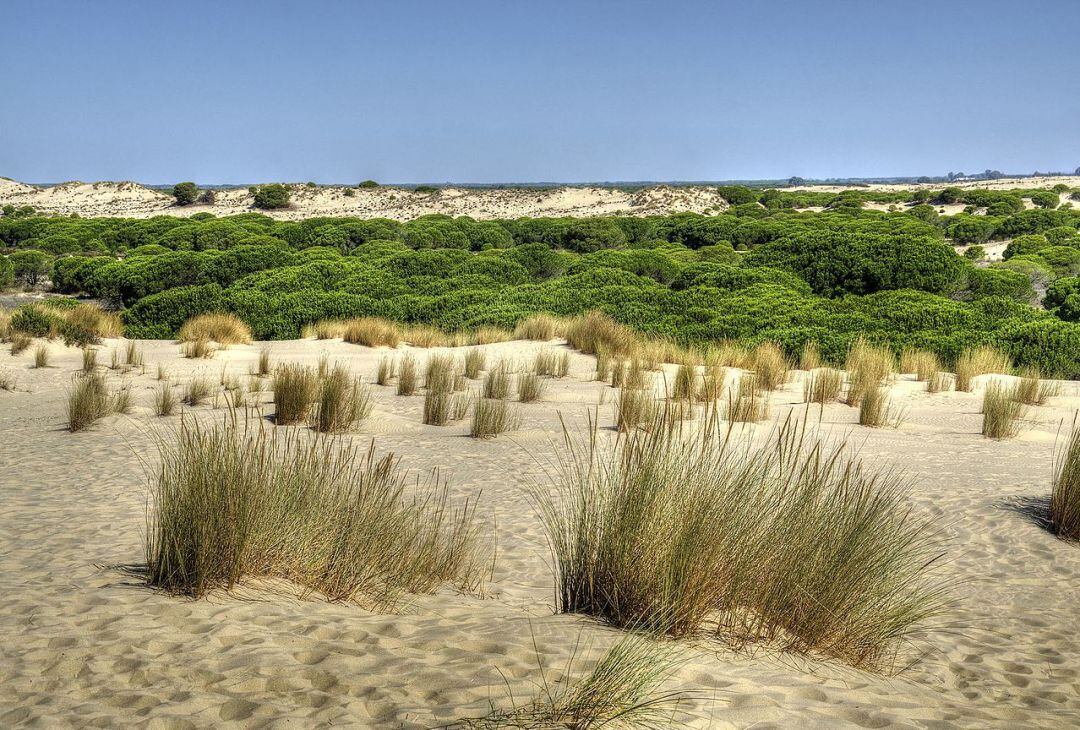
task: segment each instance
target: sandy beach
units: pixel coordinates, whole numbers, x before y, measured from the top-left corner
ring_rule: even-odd
[[[136,403],[131,415],[111,415],[79,434],[66,431],[66,393],[82,352],[53,342],[50,368],[32,369],[32,353],[0,354],[0,371],[15,378],[14,392],[0,391],[0,593],[0,724],[6,727],[307,727],[316,726],[431,728],[506,705],[508,686],[516,697],[530,697],[541,677],[536,661],[561,669],[578,641],[584,667],[620,634],[584,617],[555,615],[550,559],[540,522],[525,495],[529,485],[546,483],[545,460],[560,437],[559,416],[582,426],[590,409],[599,408],[602,426],[611,426],[614,391],[592,380],[594,359],[573,351],[569,377],[550,380],[541,403],[519,405],[520,428],[489,441],[467,438],[467,422],[439,428],[421,424],[422,396],[397,396],[391,387],[374,386],[375,412],[347,439],[400,455],[404,467],[422,474],[437,466],[449,478],[453,496],[478,498],[479,516],[497,542],[497,559],[483,598],[446,591],[414,598],[393,614],[295,596],[256,585],[194,601],[149,590],[139,578],[146,521],[148,476],[156,459],[155,438],[167,438],[182,416],[155,417],[150,407],[159,362],[176,384],[201,374],[217,383],[221,373],[247,375],[263,343],[231,347],[209,360],[182,360],[174,342],[144,341],[145,373],[105,371],[111,384],[129,383]],[[900,468],[909,476],[912,508],[939,517],[949,542],[946,573],[957,581],[954,606],[944,622],[918,638],[910,669],[886,678],[829,662],[762,651],[739,655],[705,639],[681,646],[686,662],[665,687],[687,693],[671,724],[701,728],[858,727],[866,728],[1067,727],[1080,723],[1080,637],[1080,547],[1055,539],[1040,523],[1050,486],[1054,449],[1080,403],[1080,386],[1068,381],[1048,405],[1030,409],[1021,437],[1001,442],[980,436],[980,393],[929,393],[908,374],[891,386],[893,402],[907,411],[899,430],[858,427],[856,409],[833,403],[820,412],[821,433],[850,439],[868,462]],[[266,342],[275,363],[316,363],[323,354],[370,382],[385,348],[369,349],[336,340]],[[487,356],[530,360],[541,348],[565,348],[555,341],[486,344]],[[804,409],[799,376],[773,396],[771,422]],[[226,410],[208,405],[187,410],[183,417],[222,418]],[[771,425],[745,426],[747,438],[765,438]],[[127,341],[109,340],[102,347],[100,363]],[[421,361],[439,349],[416,351]]]

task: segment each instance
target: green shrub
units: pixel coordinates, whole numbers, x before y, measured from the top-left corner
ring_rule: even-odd
[[[287,208],[290,203],[290,191],[287,186],[280,184],[268,184],[256,188],[253,193],[253,204],[256,208],[269,210]]]
[[[200,191],[197,185],[193,182],[183,182],[175,184],[172,190],[172,194],[176,200],[176,204],[182,206],[190,205],[196,202],[199,196]]]

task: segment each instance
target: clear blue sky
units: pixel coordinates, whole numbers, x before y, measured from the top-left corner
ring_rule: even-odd
[[[741,0],[737,2],[396,1],[195,2],[0,0],[0,175],[31,181],[130,179],[146,182],[360,181],[437,182],[668,180],[941,174],[995,168],[1010,172],[1072,170],[1080,164],[1080,1],[834,2]]]

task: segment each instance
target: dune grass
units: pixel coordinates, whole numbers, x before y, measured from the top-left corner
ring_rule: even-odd
[[[511,372],[511,366],[508,361],[502,360],[488,372],[483,382],[482,394],[484,399],[502,400],[507,398],[510,392],[513,378]]]
[[[548,341],[560,336],[563,323],[560,319],[548,314],[540,313],[526,318],[517,323],[513,332],[513,339],[525,340]]]
[[[98,352],[97,348],[89,347],[84,347],[82,353],[82,371],[87,373],[95,371],[98,365],[97,360]]]
[[[957,391],[970,392],[974,389],[974,377],[986,374],[1008,374],[1012,369],[1012,363],[1009,357],[997,349],[991,346],[984,346],[963,351],[957,360],[956,365],[955,387]]]
[[[542,395],[544,388],[544,379],[536,373],[530,372],[520,374],[517,379],[517,395],[520,402],[526,403],[539,401]]]
[[[570,319],[565,325],[564,334],[570,346],[586,354],[596,354],[598,350],[602,350],[612,356],[624,356],[635,350],[640,345],[640,338],[630,329],[620,324],[604,313],[597,311],[591,311],[583,315]]]
[[[406,354],[399,363],[398,368],[398,379],[396,391],[397,395],[402,396],[410,396],[416,393],[419,386],[417,370],[417,363],[414,357],[410,354]]]
[[[30,347],[33,342],[33,337],[21,332],[12,332],[9,337],[10,344],[9,351],[12,356],[18,355]]]
[[[930,374],[926,380],[928,393],[935,393],[944,392],[949,390],[953,387],[954,377],[948,373],[941,371],[937,371]]]
[[[373,443],[366,451],[337,440],[300,431],[278,432],[229,419],[210,428],[189,421],[181,424],[174,439],[160,440],[161,466],[151,484],[152,500],[145,546],[149,584],[169,592],[199,597],[216,588],[231,589],[246,578],[270,577],[284,579],[333,601],[353,601],[378,607],[393,608],[402,594],[430,592],[448,584],[473,593],[479,590],[489,570],[471,502],[451,504],[445,484],[436,477],[411,489],[409,477],[392,454],[376,457]]]
[[[768,391],[773,391],[785,384],[791,367],[778,344],[770,342],[763,342],[754,349],[751,355],[751,363],[749,369],[754,372],[755,382],[758,388]]]
[[[371,347],[378,347],[382,346],[396,348],[402,340],[401,330],[397,324],[385,319],[372,317],[350,319],[341,323],[338,331],[340,335],[346,342]]]
[[[181,327],[178,334],[178,340],[183,343],[200,340],[208,340],[224,346],[251,342],[252,336],[249,326],[235,315],[226,313],[208,313],[193,317],[185,322]]]
[[[1025,367],[1020,370],[1014,394],[1017,401],[1027,406],[1043,406],[1049,398],[1059,395],[1060,387],[1057,383],[1043,380],[1037,368]]]
[[[737,650],[761,642],[786,651],[834,657],[861,668],[889,671],[912,635],[948,607],[946,585],[935,570],[942,553],[941,535],[929,518],[911,510],[905,498],[906,481],[892,473],[865,467],[841,445],[830,447],[811,436],[804,425],[788,419],[767,444],[747,447],[710,428],[683,437],[673,428],[633,430],[613,443],[599,440],[594,426],[586,436],[569,434],[556,489],[535,491],[556,569],[558,610],[595,616],[619,626],[641,626],[675,636],[711,635]]]
[[[640,728],[644,730],[664,730],[675,726],[673,717],[683,697],[679,692],[663,692],[661,686],[683,662],[672,642],[661,642],[650,636],[632,632],[606,651],[587,674],[576,669],[579,647],[576,642],[570,657],[558,676],[546,667],[537,649],[537,663],[541,677],[535,684],[540,688],[530,700],[520,704],[511,692],[509,699],[510,708],[493,708],[486,716],[456,720],[451,727],[467,730],[490,730],[512,728],[584,729],[591,728]]]
[[[179,399],[170,384],[166,381],[162,381],[154,393],[153,404],[154,411],[156,415],[164,417],[173,415],[179,405]]]
[[[697,367],[692,363],[685,362],[678,365],[672,385],[671,397],[676,400],[689,401],[693,399],[695,394],[695,383],[697,379]]]
[[[352,377],[346,368],[337,365],[317,385],[318,390],[311,416],[311,425],[317,432],[336,434],[348,432],[369,416],[372,406],[369,390],[359,378]]]
[[[144,364],[144,357],[136,342],[132,341],[128,341],[124,351],[124,364],[132,367],[141,368]]]
[[[37,369],[45,368],[49,367],[50,357],[50,352],[48,344],[44,342],[37,344],[33,352],[34,362],[33,367]]]
[[[615,404],[615,424],[618,431],[627,432],[649,424],[655,417],[659,406],[655,394],[644,388],[623,388],[619,389]]]
[[[569,371],[570,359],[570,353],[566,351],[543,350],[534,357],[533,369],[536,375],[560,378],[566,377]]]
[[[481,326],[474,331],[468,338],[467,343],[473,345],[484,345],[509,341],[515,338],[513,332],[502,328],[491,326]],[[457,342],[453,342],[453,346],[459,346]]]
[[[704,366],[700,377],[695,386],[694,397],[698,402],[707,403],[714,403],[720,400],[723,395],[723,388],[726,372],[724,366],[714,363],[708,363]]]
[[[457,369],[457,360],[450,354],[437,354],[430,357],[426,363],[425,388],[429,391],[433,391],[441,393],[452,393],[455,389],[455,384]]]
[[[183,357],[191,359],[199,359],[212,358],[216,352],[215,348],[208,339],[204,338],[197,339],[186,341],[181,344],[181,353]]]
[[[377,366],[375,380],[376,384],[383,386],[388,385],[390,381],[396,376],[396,359],[390,356],[383,356],[379,361]]]
[[[1056,455],[1050,505],[1050,524],[1055,534],[1062,538],[1070,540],[1080,540],[1080,432],[1074,420],[1072,431],[1069,436],[1064,449]]]
[[[198,406],[209,400],[213,390],[209,381],[202,377],[196,376],[191,379],[184,388],[183,402],[187,405],[193,407]]]
[[[901,352],[900,365],[900,371],[904,373],[911,373],[915,375],[918,382],[927,382],[933,375],[942,369],[938,358],[933,352],[912,348],[906,348]]]
[[[446,335],[441,331],[431,326],[419,324],[406,327],[402,334],[402,339],[414,347],[421,348],[427,348],[447,346],[449,343]]]
[[[128,413],[131,408],[131,398],[129,389],[120,389],[114,393],[109,391],[103,374],[95,372],[91,373],[79,373],[74,376],[71,387],[68,392],[68,429],[72,432],[83,430],[101,418],[114,413]]]
[[[1025,415],[1025,407],[1017,398],[1017,387],[1004,385],[996,381],[988,384],[984,392],[982,404],[983,421],[982,428],[982,434],[989,438],[1001,440],[1016,437],[1020,431],[1021,421]]]
[[[256,371],[257,375],[265,377],[271,374],[272,368],[271,351],[265,347],[260,349]]]
[[[481,372],[485,367],[486,363],[486,355],[483,350],[476,348],[471,348],[465,352],[464,359],[464,372],[467,378],[474,380],[479,379]]]
[[[470,435],[475,438],[491,438],[515,428],[517,423],[516,415],[510,408],[505,400],[478,396],[473,407],[473,415],[470,430]]]
[[[848,405],[858,407],[866,393],[881,386],[890,380],[895,373],[896,365],[894,354],[888,347],[875,345],[860,336],[850,348],[845,364],[848,380],[848,389],[845,400]]]
[[[725,412],[726,420],[731,423],[755,423],[765,420],[769,413],[769,403],[767,394],[757,387],[756,376],[751,373],[744,373],[729,387]]]
[[[812,340],[808,340],[804,345],[800,356],[799,365],[799,369],[808,372],[822,367],[823,363],[818,343]]]
[[[839,401],[843,379],[841,372],[832,368],[821,367],[808,371],[803,381],[803,401],[809,403],[827,404]]]
[[[877,428],[887,427],[898,428],[903,420],[903,413],[891,406],[887,388],[883,386],[869,388],[864,392],[859,405],[859,425]]]
[[[295,364],[286,364],[278,367],[273,377],[273,390],[275,409],[275,424],[280,425],[290,425],[307,421],[313,406],[320,393],[320,380],[315,371],[309,367]]]

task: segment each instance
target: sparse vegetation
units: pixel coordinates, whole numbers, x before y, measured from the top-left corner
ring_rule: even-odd
[[[957,358],[955,385],[956,391],[971,392],[974,388],[974,377],[986,374],[1006,374],[1012,370],[1012,363],[1007,355],[992,347],[986,346],[977,348],[966,350]]]
[[[310,367],[294,364],[286,364],[278,367],[273,377],[273,390],[275,409],[275,423],[280,426],[306,422],[313,406],[320,393],[320,383],[316,373]]]
[[[467,378],[474,380],[479,378],[481,372],[484,368],[486,363],[486,356],[483,350],[476,348],[472,348],[467,350],[464,356],[464,373]]]
[[[826,404],[835,402],[839,400],[842,389],[843,378],[840,372],[831,368],[822,367],[808,371],[803,382],[803,400],[808,403]]]
[[[1017,399],[1016,386],[1007,386],[995,381],[988,384],[984,392],[982,407],[983,419],[982,432],[984,436],[994,439],[1007,439],[1019,435],[1021,421],[1024,417],[1025,411],[1024,405]]]
[[[155,414],[163,417],[173,415],[179,404],[179,400],[170,384],[166,381],[162,381],[155,392],[153,404]]]
[[[1069,435],[1064,449],[1058,453],[1055,459],[1054,474],[1050,504],[1050,522],[1054,531],[1059,537],[1070,540],[1080,540],[1080,432],[1074,422],[1072,431]]]
[[[215,355],[216,350],[209,340],[202,338],[186,341],[181,344],[181,353],[185,358],[194,359],[202,359],[211,358]]]
[[[184,388],[183,402],[187,405],[193,407],[198,406],[204,403],[210,398],[212,391],[212,387],[209,381],[202,377],[196,376],[191,379]]]
[[[71,388],[68,393],[68,428],[72,433],[85,429],[101,418],[112,413],[126,413],[129,409],[129,395],[123,390],[116,393],[110,393],[103,374],[99,373],[81,373],[74,376]]]
[[[478,397],[475,401],[470,431],[470,435],[475,438],[492,438],[500,434],[513,429],[516,423],[516,417],[505,400],[482,397]]]
[[[245,323],[233,314],[217,313],[208,313],[191,318],[182,325],[179,331],[178,340],[182,343],[203,340],[210,341],[224,346],[249,343],[252,338],[251,331]]]
[[[45,368],[49,367],[50,353],[49,348],[47,343],[39,343],[35,348],[33,353],[34,359],[34,368]]]
[[[372,408],[371,398],[366,386],[357,378],[353,378],[345,368],[339,366],[332,369],[318,385],[318,395],[312,417],[312,426],[316,431],[334,434],[345,433],[367,418]]]
[[[517,379],[517,388],[518,400],[523,403],[530,402],[534,402],[540,400],[544,387],[544,380],[536,373],[521,373]]]
[[[1056,383],[1042,380],[1038,370],[1030,367],[1021,368],[1014,392],[1016,398],[1019,403],[1030,406],[1043,406],[1049,398],[1059,394],[1060,388]]]
[[[415,358],[411,354],[407,354],[401,359],[398,369],[397,395],[402,396],[409,396],[414,395],[418,387],[417,378],[417,366]]]

